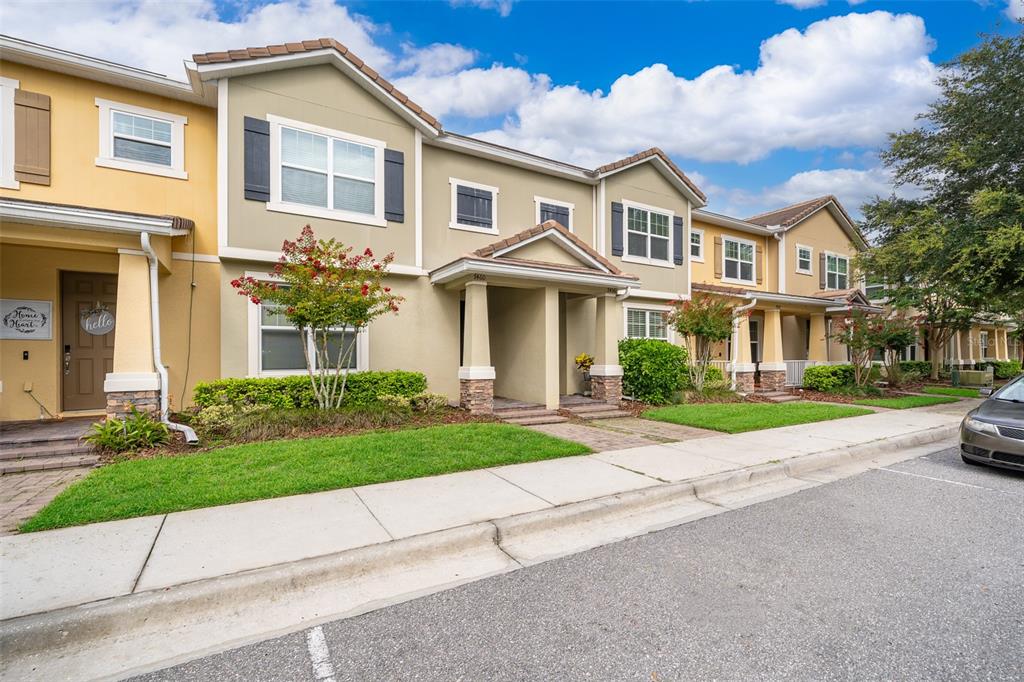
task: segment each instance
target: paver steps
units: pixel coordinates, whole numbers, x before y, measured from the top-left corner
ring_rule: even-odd
[[[627,417],[632,416],[629,412],[621,410],[612,405],[606,403],[594,401],[594,402],[569,403],[563,404],[562,409],[569,412],[580,419],[589,420],[594,420]]]
[[[800,400],[799,396],[782,391],[766,391],[760,392],[760,391],[756,394],[765,398],[774,403],[782,403],[796,401]]]
[[[88,422],[77,420],[73,422],[44,422],[37,424],[17,424],[6,427],[0,438],[0,474],[93,466],[100,460],[93,447],[79,438],[88,428]]]
[[[558,414],[557,411],[547,409],[541,406],[531,408],[529,407],[519,407],[508,409],[500,409],[495,411],[495,415],[504,422],[521,425],[536,425],[566,422],[567,418]]]

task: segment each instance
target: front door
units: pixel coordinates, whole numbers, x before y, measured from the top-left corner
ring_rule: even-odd
[[[62,372],[63,397],[62,409],[66,411],[98,409],[105,407],[104,383],[105,375],[112,371],[114,347],[114,327],[116,301],[117,275],[109,274],[64,272],[62,276]]]

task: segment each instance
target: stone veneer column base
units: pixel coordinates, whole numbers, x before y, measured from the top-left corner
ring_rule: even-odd
[[[143,390],[141,391],[114,391],[106,393],[106,408],[107,418],[115,418],[122,419],[131,412],[131,405],[138,411],[148,413],[155,418],[158,416],[160,407],[160,395],[158,390]]]
[[[460,379],[460,406],[473,414],[493,414],[493,393],[494,379]]]
[[[786,371],[772,370],[767,371],[762,370],[760,375],[761,377],[761,389],[768,391],[780,391],[784,390],[786,382]]]
[[[591,375],[591,397],[595,400],[617,405],[622,401],[622,376],[597,376]]]
[[[736,391],[742,393],[752,393],[754,390],[754,372],[742,372],[736,371]]]

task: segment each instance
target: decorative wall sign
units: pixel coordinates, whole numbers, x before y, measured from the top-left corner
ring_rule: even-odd
[[[0,299],[0,339],[39,340],[52,340],[52,301],[8,299]]]
[[[88,310],[82,311],[80,318],[80,325],[83,330],[92,335],[101,336],[113,331],[115,327],[115,319],[114,314],[103,304],[98,301],[96,307]]]

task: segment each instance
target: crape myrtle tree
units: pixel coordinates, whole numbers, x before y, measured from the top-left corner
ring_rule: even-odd
[[[852,309],[842,317],[833,318],[831,335],[829,337],[848,347],[854,372],[854,382],[856,387],[864,387],[870,379],[874,353],[878,348],[878,340],[883,327],[884,321],[881,315],[868,313],[859,309]]]
[[[354,355],[357,334],[377,318],[385,314],[397,313],[403,299],[382,283],[395,254],[376,259],[370,248],[353,255],[353,248],[332,239],[317,239],[310,226],[306,225],[296,241],[283,241],[281,258],[273,269],[273,280],[267,281],[248,276],[231,281],[231,285],[254,303],[278,307],[289,322],[301,332],[307,370],[319,409],[336,409],[342,405],[350,365]]]
[[[864,227],[874,243],[872,249],[858,258],[858,268],[873,282],[886,283],[889,304],[920,316],[932,363],[932,379],[937,379],[944,348],[954,333],[968,327],[973,313],[993,313],[1021,319],[1024,312],[1024,160],[1024,31],[1012,36],[984,36],[981,43],[944,66],[938,81],[941,94],[920,117],[920,127],[890,135],[890,144],[880,157],[893,174],[895,188],[909,189],[916,198],[878,198],[863,207]]]
[[[699,292],[692,299],[680,302],[667,317],[667,321],[680,335],[688,353],[689,361],[687,368],[691,384],[697,392],[703,392],[714,345],[726,341],[732,332],[733,307],[724,299]]]
[[[902,373],[900,365],[903,350],[915,342],[917,337],[914,322],[902,314],[897,314],[881,319],[880,323],[872,326],[873,344],[877,350],[881,352],[887,379],[892,386],[898,386],[902,380]]]

